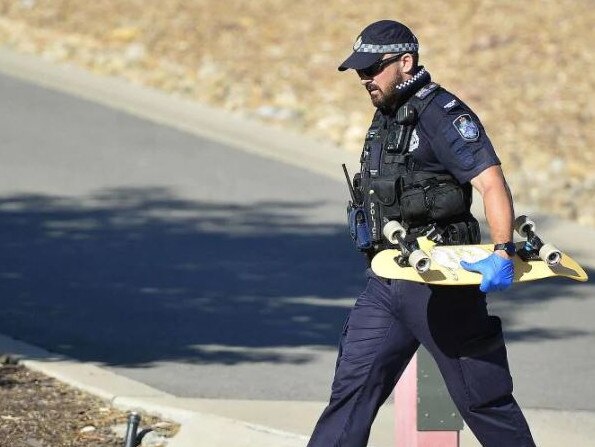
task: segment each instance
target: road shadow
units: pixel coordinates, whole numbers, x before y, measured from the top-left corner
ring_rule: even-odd
[[[112,365],[142,367],[157,361],[172,360],[193,363],[288,362],[301,363],[310,361],[308,355],[283,354],[283,348],[310,346],[335,346],[351,300],[364,288],[364,259],[354,251],[344,225],[312,223],[303,217],[308,209],[325,205],[295,202],[219,203],[183,200],[166,188],[106,189],[83,199],[41,195],[17,195],[0,199],[0,306],[0,332],[78,359]],[[569,282],[559,282],[521,293],[520,301],[557,299]],[[529,338],[570,337],[577,335],[529,328],[512,336],[512,341]]]
[[[306,223],[302,217],[308,209],[322,205],[290,202],[274,203],[224,204],[181,200],[166,189],[120,189],[103,191],[84,200],[38,195],[21,195],[0,199],[0,235],[2,267],[0,271],[1,332],[79,359],[117,365],[143,365],[154,361],[171,359],[194,362],[308,361],[306,357],[286,357],[265,349],[310,345],[335,345],[341,325],[348,310],[345,298],[356,297],[363,285],[363,259],[354,252],[344,226]],[[242,348],[256,348],[252,353],[242,352]]]

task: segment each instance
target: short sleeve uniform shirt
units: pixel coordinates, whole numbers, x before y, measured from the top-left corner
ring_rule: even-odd
[[[463,184],[468,182],[489,167],[500,163],[489,138],[479,120],[470,108],[449,92],[441,90],[422,113],[411,138],[409,150],[412,154],[417,165],[416,169],[433,172],[448,172]]]

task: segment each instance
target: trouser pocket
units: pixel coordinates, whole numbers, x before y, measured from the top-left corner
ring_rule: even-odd
[[[461,350],[460,362],[463,378],[471,408],[482,407],[512,393],[513,389],[512,379],[510,375],[506,349],[501,328],[501,321],[498,317],[490,316],[486,332],[463,343]]]

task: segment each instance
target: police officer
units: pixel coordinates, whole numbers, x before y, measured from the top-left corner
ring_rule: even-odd
[[[367,286],[357,300],[343,329],[330,401],[317,423],[308,447],[366,447],[371,426],[379,407],[387,398],[420,344],[430,352],[436,361],[450,393],[463,418],[484,447],[529,447],[534,445],[528,425],[512,394],[512,386],[500,318],[487,314],[486,293],[507,288],[513,281],[512,199],[493,147],[476,115],[461,100],[432,81],[429,72],[418,64],[418,40],[406,26],[394,21],[383,20],[367,26],[356,40],[352,52],[338,70],[354,69],[377,110],[366,137],[361,159],[361,171],[354,177],[355,201],[357,222],[349,225],[364,225],[366,232],[352,231],[357,247],[372,258],[378,251],[391,246],[382,231],[387,222],[396,221],[406,228],[408,241],[423,234],[441,244],[480,243],[479,226],[470,211],[472,186],[481,194],[495,252],[478,263],[463,263],[464,268],[482,273],[483,279],[480,286],[451,287],[380,278],[367,269]]]

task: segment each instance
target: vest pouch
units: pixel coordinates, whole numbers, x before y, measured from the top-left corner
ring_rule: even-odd
[[[466,220],[459,222],[451,223],[446,226],[442,235],[444,239],[443,244],[446,245],[456,245],[481,244],[481,235],[479,223],[474,217],[469,215]]]
[[[397,190],[398,192],[397,180],[389,178],[381,178],[375,179],[371,182],[371,188],[374,192],[375,200],[381,207],[382,216],[389,219],[394,218],[399,218],[400,213]]]
[[[409,225],[425,224],[429,220],[429,215],[426,200],[426,192],[424,187],[413,187],[403,191],[400,198],[400,211],[402,220]]]
[[[458,185],[451,182],[434,185],[428,188],[426,192],[426,202],[430,219],[434,221],[439,221],[448,220],[467,213],[467,207],[463,189]]]

